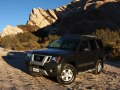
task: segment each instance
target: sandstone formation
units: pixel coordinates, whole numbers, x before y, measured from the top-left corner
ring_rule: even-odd
[[[41,28],[43,28],[47,26],[52,24],[53,23],[58,19],[54,11],[52,10],[45,10],[45,11],[40,8],[36,9],[34,7],[30,15],[29,21],[27,23],[28,25],[37,26]]]
[[[120,2],[115,0],[88,0],[84,1],[86,0],[81,0],[81,2],[80,2],[82,6],[78,9],[69,14],[63,19],[62,20],[60,24],[59,31],[60,34],[73,33],[86,34],[90,34],[98,29],[101,29],[108,28],[112,30],[118,30],[116,29],[120,28]]]
[[[77,4],[75,3],[80,1],[79,0],[75,0],[72,2],[67,5],[66,5],[59,7],[54,10],[49,10],[51,9],[45,10],[44,10],[40,8],[37,9],[35,8],[34,7],[29,17],[29,20],[27,21],[27,25],[38,26],[39,28],[43,28],[48,26],[54,23],[59,19],[61,19],[67,15],[69,13],[73,11],[79,7],[78,2]]]
[[[103,28],[113,28],[111,29],[119,28],[120,24],[120,11],[119,13],[120,7],[120,2],[116,0],[73,0],[72,2],[66,5],[64,5],[53,10],[42,10],[41,8],[35,9],[33,9],[29,17],[29,19],[27,23],[27,25],[37,26],[41,29],[38,30],[44,30],[42,29],[49,31],[49,33],[55,34],[58,30],[59,32],[57,33],[64,33],[62,34],[69,33],[78,33],[82,34],[87,33],[89,34],[98,29]]]
[[[120,11],[119,13],[120,7],[120,2],[117,0],[73,0],[73,1],[66,5],[61,6],[53,10],[47,9],[49,10],[44,10],[40,8],[36,9],[37,8],[33,8],[31,14],[30,12],[29,20],[28,20],[26,25],[24,26],[20,26],[20,28],[33,32],[37,33],[38,36],[40,32],[38,31],[43,30],[47,31],[52,34],[60,33],[58,34],[64,33],[62,34],[71,33],[78,33],[83,34],[87,33],[88,34],[93,32],[98,29],[105,28],[110,28],[115,29],[120,27]]]
[[[13,27],[9,25],[7,25],[3,30],[0,36],[2,37],[10,35],[15,35],[19,33],[23,33],[23,30],[17,27]]]
[[[83,5],[84,10],[91,9],[89,8],[96,9],[103,5],[107,3],[110,3],[117,2],[117,0],[86,0],[86,2],[84,2],[84,7]]]

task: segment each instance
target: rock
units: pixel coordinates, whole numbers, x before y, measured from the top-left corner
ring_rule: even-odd
[[[91,8],[94,9],[98,8],[103,5],[107,3],[114,2],[118,2],[115,0],[86,0],[86,2],[84,2],[84,10],[91,9]]]
[[[0,36],[2,37],[10,35],[15,35],[19,33],[23,33],[23,30],[17,27],[13,27],[9,25],[7,25],[3,30]]]
[[[101,29],[108,28],[112,30],[117,30],[117,28],[120,28],[120,11],[119,13],[120,7],[120,2],[115,0],[88,0],[84,1],[86,0],[81,0],[80,2],[82,6],[83,7],[72,12],[62,19],[60,25],[59,32],[60,36],[62,33],[62,35],[70,33],[74,34],[78,33],[76,34],[90,34],[96,31],[97,30]]]
[[[54,23],[58,20],[63,18],[69,13],[73,11],[79,7],[81,6],[79,5],[78,4],[79,0],[72,0],[74,1],[66,5],[59,7],[54,10],[49,10],[51,9],[45,10],[44,10],[40,8],[36,9],[37,8],[33,8],[32,11],[29,16],[29,20],[27,21],[27,25],[38,26],[40,28],[44,28]]]
[[[37,26],[40,28],[43,28],[47,26],[52,24],[53,23],[58,19],[54,11],[52,10],[43,10],[40,8],[36,9],[34,8],[31,13],[29,17],[29,21],[27,23],[28,25]]]
[[[32,32],[37,32],[41,30],[45,30],[53,34],[59,34],[64,33],[62,34],[70,33],[90,34],[96,30],[102,28],[104,28],[115,29],[120,27],[120,11],[119,13],[120,7],[120,2],[116,0],[73,0],[73,1],[69,3],[66,5],[61,6],[56,8],[57,9],[52,10],[48,9],[49,10],[44,10],[40,8],[36,9],[37,8],[33,8],[28,20],[27,25],[30,26],[28,25],[35,27],[39,27],[39,29],[34,29],[32,30],[36,30]],[[28,28],[27,30],[29,31]]]

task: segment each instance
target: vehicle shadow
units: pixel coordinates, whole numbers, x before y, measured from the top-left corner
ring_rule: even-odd
[[[106,59],[105,63],[115,67],[120,68],[120,56],[118,57],[113,58],[109,59]]]
[[[24,52],[10,52],[8,53],[7,54],[7,55],[2,57],[7,64],[11,65],[11,66],[20,70],[26,73],[28,73],[26,68],[25,65],[25,56],[26,56]]]
[[[7,53],[7,55],[2,57],[6,63],[15,68],[22,71],[27,74],[29,74],[28,69],[26,67],[25,62],[26,54],[23,52],[11,52]],[[47,76],[42,76],[45,78],[51,80],[56,83],[57,83],[56,78]]]

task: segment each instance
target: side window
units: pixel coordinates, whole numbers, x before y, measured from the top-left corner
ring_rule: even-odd
[[[101,40],[97,40],[97,43],[100,49],[103,49],[103,44]]]
[[[89,50],[88,41],[87,40],[83,40],[81,43],[80,47],[79,48],[80,51],[85,51]]]
[[[90,48],[92,51],[97,49],[96,41],[94,40],[89,40],[90,46]]]
[[[59,39],[54,41],[47,47],[57,47],[55,48],[59,47],[60,47],[60,46],[62,42],[63,41]]]

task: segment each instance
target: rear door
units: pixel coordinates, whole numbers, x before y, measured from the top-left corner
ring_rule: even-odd
[[[95,39],[90,39],[89,42],[90,49],[91,55],[91,61],[89,62],[93,63],[92,66],[93,67],[94,67],[94,63],[95,64],[97,60],[99,55],[98,56],[99,52],[98,54],[98,49],[97,44]]]

